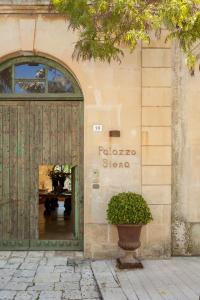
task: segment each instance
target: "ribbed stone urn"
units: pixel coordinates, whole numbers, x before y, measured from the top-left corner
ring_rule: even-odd
[[[131,268],[143,268],[142,264],[135,258],[134,253],[135,250],[140,247],[141,243],[140,241],[140,237],[142,226],[142,225],[125,224],[121,224],[117,226],[119,238],[119,239],[118,243],[119,247],[125,250],[125,256],[117,259],[117,265],[120,269]]]

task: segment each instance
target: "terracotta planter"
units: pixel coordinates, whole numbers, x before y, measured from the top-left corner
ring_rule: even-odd
[[[131,268],[143,268],[142,264],[134,257],[134,251],[141,246],[140,237],[142,226],[142,225],[123,224],[125,225],[117,225],[118,232],[119,238],[118,244],[120,248],[124,249],[126,251],[124,257],[117,259],[117,265],[120,269]]]

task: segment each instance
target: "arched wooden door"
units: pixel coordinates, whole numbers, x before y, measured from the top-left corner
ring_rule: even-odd
[[[83,105],[81,92],[76,82],[70,73],[43,58],[29,58],[23,57],[5,64],[0,70],[0,249],[22,249],[81,250],[83,243]],[[73,166],[74,179],[74,217],[74,238],[70,240],[40,240],[38,234],[38,177],[40,165],[61,164],[67,164]],[[30,69],[28,75],[25,69],[32,66],[38,67],[44,66],[44,74],[34,79]],[[59,84],[49,83],[52,79],[50,73],[58,74]],[[24,78],[17,78],[17,66],[21,67]],[[66,80],[61,79],[62,73]],[[23,70],[22,65],[27,65]],[[61,90],[56,92],[56,87]],[[62,87],[65,83],[67,88]]]

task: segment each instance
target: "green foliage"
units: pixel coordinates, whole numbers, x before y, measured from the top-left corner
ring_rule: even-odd
[[[181,48],[186,55],[186,59],[189,70],[193,70],[196,59],[192,52],[193,45],[200,39],[200,0],[107,0],[51,0],[56,9],[67,17],[70,23],[70,27],[79,31],[80,35],[78,42],[76,43],[73,56],[79,59],[97,59],[110,62],[112,59],[120,61],[123,54],[122,46],[127,46],[132,52],[138,43],[144,41],[150,41],[150,34],[153,30],[157,36],[164,24],[169,33],[166,39],[177,40]]]
[[[107,218],[111,224],[145,224],[149,223],[152,219],[152,216],[149,208],[146,202],[142,196],[138,194],[130,192],[125,193],[124,191],[124,193],[120,193],[112,197],[108,205],[107,214]]]
[[[189,69],[193,70],[196,61],[196,57],[192,54],[192,49],[195,43],[199,40],[200,36],[200,0],[163,0],[159,8],[159,12],[163,25],[169,30],[169,34],[167,39],[177,40],[181,48],[186,55],[186,61]]]
[[[55,166],[52,168],[53,169],[48,171],[48,176],[53,180],[57,180],[64,179],[64,180],[68,177],[70,177],[71,173],[68,171],[67,173],[64,169],[68,168],[67,169],[67,170],[69,169],[68,165],[64,165],[64,166],[63,168],[61,164],[61,171],[60,169],[56,169]]]

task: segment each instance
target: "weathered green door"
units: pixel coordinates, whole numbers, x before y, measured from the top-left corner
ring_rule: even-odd
[[[83,135],[82,130],[82,102],[78,101],[30,101],[30,169],[32,173],[30,184],[30,247],[33,249],[82,249],[82,220],[81,216],[82,196],[82,192],[81,183],[83,179],[82,176],[82,148],[83,150],[82,139]],[[51,240],[47,241],[38,239],[38,183],[39,165],[54,165],[56,164],[68,164],[74,167],[75,173],[75,183],[74,198],[72,202],[73,206],[72,211],[75,211],[74,220],[75,218],[74,231],[75,240]]]
[[[82,216],[83,192],[82,188],[83,178],[83,145],[82,102],[78,101],[28,101],[0,102],[0,212],[0,249],[51,249],[58,250],[62,249],[73,250],[81,250],[83,237],[82,224],[83,223]],[[72,240],[39,240],[38,233],[38,199],[39,165],[64,164],[69,164],[73,166],[75,179],[73,210],[75,216],[74,229],[74,234],[75,238]]]
[[[78,249],[82,249],[83,239],[83,101],[83,95],[76,80],[71,72],[56,62],[42,57],[22,56],[8,61],[0,65],[0,249]],[[76,179],[73,184],[73,201],[72,213],[74,217],[73,229],[74,235],[74,240],[39,240],[38,234],[39,166],[43,164],[71,164],[73,172],[72,176]]]
[[[18,102],[0,102],[0,249],[26,249],[29,247],[30,231],[30,218],[29,214],[30,208],[29,194],[30,180],[30,169],[29,158],[30,154],[29,147],[29,103],[16,101]]]

